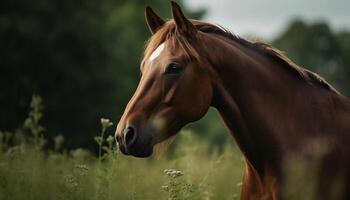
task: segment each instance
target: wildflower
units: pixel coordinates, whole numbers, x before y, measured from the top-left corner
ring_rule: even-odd
[[[85,165],[81,164],[77,164],[79,165],[75,165],[75,168],[82,170],[88,171],[86,170],[90,169]]]
[[[114,141],[114,140],[113,136],[109,135],[107,138],[107,142],[109,143],[113,143]]]
[[[164,170],[164,173],[173,178],[176,178],[181,176],[185,174],[184,173],[178,170],[172,169],[168,169]]]
[[[113,124],[109,119],[105,118],[101,118],[101,124],[104,130],[113,125]]]
[[[168,191],[169,190],[169,186],[165,185],[160,187],[165,191]]]

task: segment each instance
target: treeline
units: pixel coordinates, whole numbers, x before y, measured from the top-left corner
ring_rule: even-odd
[[[19,127],[27,115],[32,94],[38,94],[42,96],[45,106],[44,111],[43,124],[48,129],[47,133],[49,138],[60,133],[65,136],[65,147],[70,148],[82,147],[91,148],[95,147],[92,137],[99,132],[99,118],[106,117],[118,120],[125,106],[135,89],[139,78],[139,62],[141,58],[145,42],[150,35],[144,20],[144,9],[146,5],[150,5],[162,16],[169,18],[169,2],[160,0],[139,1],[107,0],[98,1],[88,0],[69,1],[51,0],[38,0],[34,2],[19,0],[5,1],[0,8],[0,112],[0,130],[8,130],[12,131]],[[272,42],[275,46],[286,52],[288,56],[298,64],[318,72],[345,94],[350,96],[350,33],[346,31],[338,32],[332,31],[328,25],[324,22],[308,24],[298,20],[293,22],[277,39]],[[195,129],[203,135],[207,135],[213,143],[221,143],[225,142],[224,128],[219,123],[212,111],[202,122],[196,125]],[[186,11],[193,18],[200,19],[204,11]]]
[[[286,55],[296,63],[306,68],[318,73],[339,90],[343,94],[350,97],[350,33],[348,30],[344,30],[337,32],[331,29],[329,25],[324,22],[306,23],[300,20],[294,20],[282,34],[273,41],[274,46],[285,52]]]
[[[145,42],[150,35],[144,19],[144,10],[147,5],[151,5],[160,15],[169,18],[170,5],[168,1],[156,0],[139,1],[133,0],[103,0],[99,1],[89,0],[66,1],[58,0],[40,0],[34,1],[12,0],[2,2],[0,8],[0,114],[0,130],[13,130],[20,126],[27,115],[32,94],[38,94],[43,98],[45,107],[43,122],[48,131],[48,138],[61,133],[66,137],[65,145],[69,148],[82,147],[91,148],[95,146],[92,138],[99,130],[99,118],[106,117],[117,120],[137,85],[139,72],[139,64]],[[200,10],[195,12],[187,12],[194,18],[200,18],[204,12]]]

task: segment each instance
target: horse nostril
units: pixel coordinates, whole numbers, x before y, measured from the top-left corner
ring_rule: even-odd
[[[135,143],[136,139],[136,129],[134,127],[130,126],[128,126],[124,131],[124,139],[126,147],[130,147],[131,146]]]

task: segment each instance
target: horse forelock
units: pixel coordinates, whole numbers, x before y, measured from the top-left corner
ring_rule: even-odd
[[[179,48],[184,55],[184,59],[189,60],[198,60],[199,58],[199,53],[191,43],[191,41],[185,36],[177,32],[176,27],[176,26],[173,20],[170,20],[167,22],[153,35],[151,37],[146,44],[146,49],[145,47],[143,62],[147,59],[151,57],[152,53],[162,44],[166,42],[166,46],[172,51],[179,50]]]

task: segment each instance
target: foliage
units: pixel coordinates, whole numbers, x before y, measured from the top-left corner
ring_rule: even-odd
[[[285,53],[291,60],[304,67],[318,73],[337,88],[345,95],[350,96],[350,62],[349,58],[350,52],[350,33],[346,31],[338,32],[334,32],[326,22],[317,22],[312,24],[308,24],[300,20],[295,20],[290,25],[282,34],[273,41],[274,46],[285,52]]]
[[[62,141],[62,137],[57,137],[55,142],[51,140],[57,133],[61,133],[64,138],[64,146],[69,149],[81,147],[98,151],[92,139],[98,132],[98,119],[102,116],[111,118],[114,123],[119,119],[125,106],[135,89],[139,78],[139,62],[142,56],[143,46],[150,35],[145,22],[143,13],[146,4],[152,6],[156,12],[165,18],[170,18],[170,5],[168,1],[155,0],[141,1],[106,0],[98,1],[87,0],[81,1],[38,0],[34,2],[29,2],[21,0],[3,1],[0,10],[0,37],[5,39],[0,41],[0,91],[0,129],[14,132],[26,117],[28,110],[27,105],[33,93],[40,94],[46,101],[45,111],[46,115],[42,122],[50,131],[45,134],[48,139],[47,146],[54,147],[56,143]],[[307,23],[300,20],[295,20],[271,43],[280,49],[297,64],[317,72],[344,94],[350,97],[350,32],[345,30],[339,32],[333,31],[326,22]],[[189,126],[201,138],[209,142],[211,147],[224,147],[227,142],[231,143],[232,139],[214,109],[210,109],[206,117],[199,122]],[[186,13],[191,17],[199,19],[204,15],[204,10],[194,11],[188,11],[185,6]],[[114,132],[109,128],[108,133]]]
[[[42,109],[43,109],[41,96],[33,95],[32,100],[30,105],[31,109],[27,118],[24,123],[23,127],[25,130],[29,130],[30,132],[33,136],[33,142],[35,147],[39,150],[43,147],[46,141],[43,137],[43,134],[42,134],[45,129],[44,127],[39,124],[40,121],[42,117]]]
[[[15,130],[25,118],[28,110],[27,106],[33,93],[40,94],[46,101],[44,124],[51,132],[46,136],[52,138],[55,133],[61,133],[66,137],[65,146],[69,148],[86,147],[93,149],[94,145],[90,139],[94,136],[98,129],[98,120],[102,115],[115,119],[119,118],[138,81],[139,61],[142,55],[144,43],[150,35],[144,19],[144,11],[146,4],[150,5],[164,17],[169,17],[171,4],[167,1],[157,0],[140,1],[108,0],[95,1],[91,0],[66,1],[56,0],[38,0],[34,2],[20,0],[2,1],[0,8],[0,37],[4,39],[0,40],[0,111],[0,129]],[[191,16],[198,18],[203,15],[203,11],[194,12],[187,12]]]
[[[60,146],[45,151],[37,146],[34,133],[26,133],[24,128],[19,128],[16,134],[8,134],[0,131],[0,200],[38,200],[63,199],[74,200],[82,199],[86,200],[93,199],[116,199],[120,200],[125,199],[239,199],[240,186],[239,182],[242,178],[243,164],[239,151],[233,145],[226,145],[220,156],[217,151],[209,153],[208,144],[198,141],[198,137],[189,131],[184,131],[179,139],[181,140],[172,156],[161,158],[138,159],[124,156],[120,154],[111,135],[106,136],[105,132],[111,124],[108,119],[101,119],[101,135],[98,144],[104,153],[96,159],[88,150],[78,149],[70,151],[60,151]],[[37,96],[33,96],[31,112],[38,116],[42,116],[40,109],[42,105]],[[56,136],[57,145],[63,142],[62,136]],[[47,129],[42,129],[41,135],[46,135]],[[32,114],[26,120],[32,120]],[[41,127],[40,123],[36,123],[36,127]],[[226,180],[230,176],[230,183]],[[20,140],[14,138],[25,138]]]
[[[37,0],[33,2],[20,0],[2,1],[0,8],[0,60],[0,129],[10,131],[0,131],[0,200],[24,199],[29,200],[54,199],[239,199],[243,167],[244,162],[238,149],[232,144],[232,140],[213,108],[199,123],[190,125],[181,132],[169,156],[158,159],[152,158],[143,160],[123,156],[118,152],[111,131],[112,122],[106,119],[101,120],[101,131],[98,137],[99,117],[104,116],[117,120],[137,85],[138,79],[138,67],[145,42],[150,35],[145,23],[143,14],[146,4],[152,6],[162,17],[170,18],[170,6],[168,1],[157,0],[139,1],[108,0],[96,1],[89,0],[81,1]],[[296,19],[272,43],[295,62],[320,74],[347,96],[350,96],[350,32],[346,31],[335,32],[325,22],[307,23]],[[303,173],[305,160],[291,160],[293,168],[286,168],[286,172],[301,168],[300,173],[292,174],[289,181],[298,187],[288,187],[288,192],[300,199],[299,194],[305,197],[303,185],[299,184],[306,176],[312,191],[313,179]],[[186,10],[189,16],[198,19],[205,14],[203,10],[195,12]],[[46,106],[42,106],[42,99],[32,93],[39,93],[46,101]],[[98,157],[85,148],[98,149]],[[29,115],[27,105],[32,96]],[[195,133],[185,130],[189,128],[194,129]],[[46,115],[42,115],[44,108]],[[94,144],[94,138],[98,145]]]

